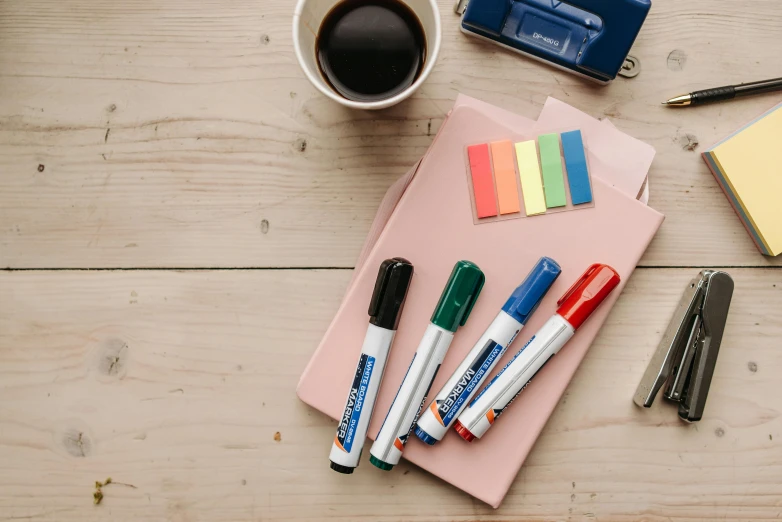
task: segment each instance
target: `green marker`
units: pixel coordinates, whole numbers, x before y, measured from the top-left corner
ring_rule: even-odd
[[[541,164],[545,198],[547,208],[561,207],[566,205],[566,197],[562,166],[560,146],[558,134],[546,134],[538,137]]]
[[[457,328],[465,324],[481,291],[485,281],[484,273],[474,264],[468,261],[459,261],[454,267],[411,363],[383,424],[370,451],[370,463],[383,470],[391,470],[399,461],[409,436],[420,414],[437,373],[451,343]]]

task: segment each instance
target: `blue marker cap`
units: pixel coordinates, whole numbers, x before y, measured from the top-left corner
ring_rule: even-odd
[[[552,258],[542,257],[536,264],[526,278],[515,290],[502,308],[503,311],[522,324],[526,323],[529,317],[533,314],[548,291],[561,272],[561,268]]]

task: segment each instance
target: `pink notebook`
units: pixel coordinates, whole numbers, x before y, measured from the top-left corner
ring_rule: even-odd
[[[368,435],[374,439],[414,353],[454,263],[462,258],[476,263],[486,274],[486,285],[466,325],[458,331],[431,390],[439,389],[490,323],[507,298],[541,256],[550,256],[562,266],[562,274],[497,368],[501,368],[556,310],[556,301],[590,264],[600,262],[613,266],[623,278],[620,286],[552,361],[539,374],[485,437],[469,444],[452,432],[433,448],[411,438],[403,457],[495,508],[499,506],[532,447],[639,260],[663,220],[664,216],[601,180],[600,162],[590,163],[595,204],[593,208],[479,225],[473,223],[463,150],[467,145],[504,139],[532,139],[533,121],[469,99],[460,98],[417,170],[390,190],[391,203],[401,192],[397,205],[383,205],[391,215],[378,215],[345,298],[301,378],[297,391],[301,400],[337,420],[341,414],[368,322],[367,309],[379,266],[384,259],[399,256],[409,259],[416,269],[382,383]],[[365,464],[355,473],[384,473]],[[329,440],[324,442],[324,466],[327,460]],[[547,132],[538,125],[534,132]]]

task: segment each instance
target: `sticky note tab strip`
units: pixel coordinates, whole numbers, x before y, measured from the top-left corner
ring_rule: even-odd
[[[491,163],[488,144],[481,144],[468,147],[468,155],[475,199],[476,209],[478,218],[492,217],[498,215],[497,204],[495,198],[494,184],[492,176]]]
[[[469,167],[466,171],[467,183],[472,186],[471,200],[475,224],[549,214],[595,207],[583,138],[580,130],[562,133],[541,134],[534,139],[517,143],[507,140],[478,144],[467,147],[467,163]]]
[[[500,215],[512,214],[520,212],[520,203],[518,193],[514,161],[513,146],[511,141],[491,142],[491,153],[494,170],[499,206],[499,211]]]
[[[563,207],[567,204],[567,200],[566,196],[558,134],[546,134],[538,137],[538,141],[545,199],[547,208]]]
[[[546,206],[535,141],[526,141],[515,144],[516,157],[526,213],[529,216],[544,213],[546,212]]]
[[[581,132],[577,130],[563,133],[561,135],[562,146],[567,173],[569,186],[573,205],[588,203],[592,201],[592,193]]]

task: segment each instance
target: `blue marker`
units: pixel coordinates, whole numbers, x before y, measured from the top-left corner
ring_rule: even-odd
[[[437,395],[431,404],[420,417],[415,433],[421,440],[431,445],[442,439],[472,398],[485,378],[490,373],[529,318],[534,312],[562,270],[555,261],[547,257],[542,257],[527,277],[512,294],[494,320]]]

